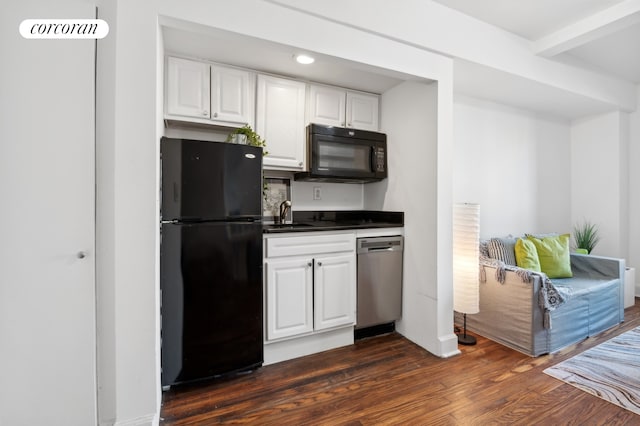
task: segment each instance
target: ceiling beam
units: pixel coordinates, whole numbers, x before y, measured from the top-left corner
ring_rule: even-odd
[[[619,31],[633,25],[640,23],[640,0],[626,0],[602,11],[567,26],[562,29],[535,41],[532,46],[535,54],[546,57],[551,57],[597,39]]]

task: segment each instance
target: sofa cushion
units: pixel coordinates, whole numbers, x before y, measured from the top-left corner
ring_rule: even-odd
[[[511,236],[500,238],[491,238],[488,242],[488,247],[489,255],[491,258],[499,260],[509,265],[516,265],[515,251],[515,247],[516,239]]]
[[[541,272],[541,267],[536,247],[533,242],[527,239],[520,238],[516,241],[515,248],[516,263],[518,267],[538,272]]]
[[[535,245],[539,260],[541,270],[550,278],[568,278],[573,276],[571,268],[569,243],[570,241],[570,234],[561,234],[563,235],[549,236],[542,238],[538,238],[528,235],[527,238]]]

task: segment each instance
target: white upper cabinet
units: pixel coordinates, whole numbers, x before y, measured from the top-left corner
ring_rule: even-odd
[[[166,114],[171,115],[207,119],[210,117],[210,65],[195,61],[169,57],[167,61],[166,78],[167,83],[166,92]]]
[[[309,89],[308,122],[343,127],[375,131],[379,130],[379,95],[352,91],[334,87],[319,85],[311,85]]]
[[[254,123],[255,97],[254,75],[250,72],[238,69],[222,67],[217,65],[211,65],[211,119],[242,124],[250,124]]]
[[[303,170],[305,166],[305,114],[306,84],[302,82],[265,75],[258,75],[257,84],[257,99],[256,130],[266,142],[266,149],[268,153],[263,160],[264,169],[287,170]]]
[[[375,131],[379,131],[379,96],[370,94],[348,91],[346,95],[346,127]]]
[[[244,70],[196,61],[172,57],[168,57],[166,73],[166,111],[165,118],[208,124],[236,127],[254,123],[255,97],[255,77],[253,73]]]
[[[309,91],[309,122],[314,123],[342,127],[346,127],[346,95],[345,90],[326,86],[311,85]]]

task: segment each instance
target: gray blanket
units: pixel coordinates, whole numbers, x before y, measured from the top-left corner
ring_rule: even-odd
[[[499,260],[487,258],[483,258],[480,262],[480,272],[481,282],[486,282],[486,274],[484,266],[489,266],[495,268],[495,277],[498,282],[504,284],[506,277],[506,271],[513,271],[526,283],[532,283],[537,275],[540,277],[541,287],[539,293],[539,306],[544,310],[544,327],[548,329],[552,329],[551,319],[549,313],[554,310],[565,302],[565,298],[553,284],[546,274],[525,269],[513,265],[509,265]]]

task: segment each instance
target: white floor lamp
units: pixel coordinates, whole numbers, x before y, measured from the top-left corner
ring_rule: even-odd
[[[476,338],[466,334],[466,315],[479,313],[479,279],[478,275],[479,267],[479,217],[480,205],[462,203],[454,205],[453,212],[453,282],[454,290],[453,294],[454,310],[463,314],[464,322],[463,333],[458,334],[459,344],[470,345],[476,344]]]

